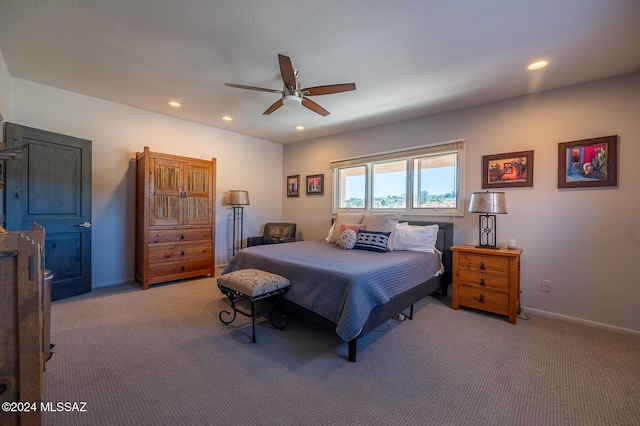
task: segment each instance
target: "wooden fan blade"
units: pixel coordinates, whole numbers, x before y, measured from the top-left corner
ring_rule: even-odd
[[[295,89],[296,87],[296,82],[294,70],[292,66],[290,58],[284,55],[278,54],[278,60],[282,78],[284,83],[287,87]]]
[[[323,116],[326,116],[330,114],[329,112],[319,105],[313,101],[309,99],[305,98],[303,98],[302,103],[302,105],[315,112]]]
[[[318,86],[307,88],[301,90],[305,96],[313,96],[320,95],[331,94],[349,91],[356,89],[355,83],[347,83],[345,84],[336,84],[330,85]]]
[[[283,105],[282,99],[280,99],[277,101],[268,108],[263,114],[263,115],[267,115],[270,114],[279,108]]]
[[[227,87],[238,88],[250,90],[267,92],[274,93],[282,94],[284,93],[280,90],[270,89],[251,86],[239,85],[237,84],[225,83],[223,84]]]

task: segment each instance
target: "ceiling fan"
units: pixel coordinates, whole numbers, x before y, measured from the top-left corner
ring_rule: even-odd
[[[229,87],[260,91],[278,93],[283,97],[271,105],[263,114],[267,115],[272,113],[283,105],[292,106],[297,106],[302,105],[311,110],[323,116],[330,115],[328,111],[313,101],[306,97],[313,96],[338,93],[357,89],[354,83],[336,84],[311,87],[301,89],[298,81],[299,71],[293,68],[289,57],[278,54],[278,58],[280,70],[283,82],[283,89],[279,90],[227,83],[224,85]]]

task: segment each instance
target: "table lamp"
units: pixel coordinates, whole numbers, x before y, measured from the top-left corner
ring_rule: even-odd
[[[479,244],[475,247],[484,248],[491,248],[496,249],[496,234],[497,226],[495,214],[507,214],[506,201],[506,196],[504,192],[488,192],[476,192],[472,193],[468,213],[482,213],[479,217]]]

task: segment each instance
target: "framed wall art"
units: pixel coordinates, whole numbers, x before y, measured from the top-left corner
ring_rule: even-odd
[[[482,189],[496,188],[533,187],[533,168],[534,150],[524,151],[482,156],[482,171],[483,175],[482,180]]]
[[[290,175],[292,176],[287,176],[287,197],[299,197],[299,180],[300,176],[298,175]]]
[[[573,188],[590,187],[617,186],[617,155],[618,135],[608,136],[562,143],[558,143],[558,188]]]
[[[324,194],[324,174],[318,174],[314,175],[306,175],[306,195],[320,195]]]

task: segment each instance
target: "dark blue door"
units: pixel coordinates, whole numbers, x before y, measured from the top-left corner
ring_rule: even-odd
[[[57,300],[91,291],[91,141],[9,123],[5,127],[7,148],[28,144],[27,148],[14,160],[6,161],[5,191],[6,228],[10,231],[31,229],[34,221],[45,228],[45,268],[53,271],[52,299]]]

